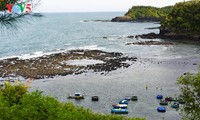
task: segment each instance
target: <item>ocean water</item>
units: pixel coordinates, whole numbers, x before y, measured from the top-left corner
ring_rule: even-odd
[[[102,22],[95,22],[91,20],[109,20],[117,16],[121,16],[125,13],[116,12],[118,13],[58,13],[54,13],[44,14],[43,18],[34,19],[26,18],[24,19],[26,22],[18,24],[18,31],[13,28],[7,29],[1,29],[0,38],[0,58],[12,57],[17,56],[24,58],[36,57],[45,54],[50,54],[55,52],[59,52],[74,49],[98,49],[106,51],[122,52],[125,53],[140,57],[155,58],[177,58],[197,56],[199,55],[200,48],[199,45],[193,44],[187,44],[179,42],[176,46],[137,46],[129,45],[124,45],[129,42],[145,41],[141,39],[130,39],[125,37],[129,35],[134,35],[147,33],[152,32],[159,33],[159,29],[153,29],[149,30],[144,28],[158,27],[160,24],[152,23],[124,23]],[[89,20],[89,22],[84,22],[84,20]],[[102,38],[107,36],[107,39]],[[161,39],[154,39],[159,41]]]
[[[162,46],[154,46],[124,45],[129,42],[146,41],[145,39],[126,38],[125,36],[141,34],[152,32],[159,33],[159,30],[155,29],[144,29],[146,28],[157,27],[160,25],[156,23],[123,23],[103,22],[91,21],[94,20],[109,20],[116,16],[122,16],[124,12],[119,12],[117,13],[62,13],[56,14],[54,13],[44,14],[44,17],[32,20],[27,19],[29,23],[22,23],[18,24],[18,30],[1,28],[0,39],[0,59],[3,59],[11,57],[19,57],[25,59],[41,56],[45,54],[49,54],[76,49],[97,49],[105,51],[122,52],[127,55],[136,56],[139,58],[137,62],[133,63],[129,68],[125,69],[122,68],[112,72],[104,74],[90,72],[79,75],[60,76],[50,79],[45,79],[33,81],[30,90],[40,90],[44,92],[44,94],[56,97],[61,101],[65,102],[69,101],[99,113],[110,114],[110,109],[112,108],[112,104],[116,104],[121,99],[126,96],[138,95],[139,100],[136,102],[130,102],[128,108],[129,114],[124,116],[135,117],[144,117],[148,120],[175,120],[181,120],[180,111],[177,111],[167,106],[167,113],[159,113],[155,110],[159,105],[159,101],[155,99],[157,94],[162,94],[165,96],[177,96],[180,92],[179,87],[176,83],[177,78],[184,73],[189,71],[194,72],[198,72],[198,65],[193,65],[193,63],[200,63],[200,47],[199,43],[182,40],[182,41],[175,40],[176,45],[170,46],[160,45]],[[68,94],[72,94],[76,92],[80,92],[86,95],[85,99],[80,101],[70,100],[67,99]],[[81,60],[83,61],[65,61],[73,64],[89,64],[91,61]],[[98,102],[91,102],[91,96],[98,95],[100,99]],[[161,39],[153,39],[157,41],[164,41]],[[93,63],[102,61],[92,61],[92,62]],[[84,20],[89,20],[88,22],[84,22]],[[146,85],[149,88],[146,90]]]

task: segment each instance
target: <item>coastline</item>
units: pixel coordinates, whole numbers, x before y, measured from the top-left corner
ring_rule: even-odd
[[[167,112],[165,114],[161,114],[156,111],[156,109],[159,105],[156,99],[156,94],[162,94],[165,96],[173,96],[180,93],[179,88],[176,84],[176,80],[179,76],[184,74],[186,72],[190,71],[194,73],[198,71],[198,65],[193,65],[193,63],[200,62],[198,58],[170,59],[172,60],[164,59],[160,60],[158,59],[145,58],[139,59],[136,62],[126,69],[121,68],[117,70],[107,73],[109,74],[103,75],[91,72],[86,73],[77,75],[59,76],[49,79],[43,79],[34,81],[31,85],[30,91],[39,90],[44,91],[44,95],[50,95],[56,97],[61,101],[66,102],[72,102],[77,105],[82,106],[91,110],[97,113],[109,114],[112,104],[116,102],[125,96],[137,95],[139,99],[137,102],[129,102],[129,114],[126,116],[133,117],[144,117],[147,119],[161,119],[163,116],[166,119],[172,119],[181,120],[181,116],[179,114],[180,111],[177,111],[169,107]],[[78,91],[86,94],[85,99],[80,101],[70,100],[67,99],[67,95]],[[99,102],[91,102],[91,96],[98,95],[99,97]],[[148,89],[145,88],[146,84],[148,85]],[[157,85],[159,89],[156,90]]]

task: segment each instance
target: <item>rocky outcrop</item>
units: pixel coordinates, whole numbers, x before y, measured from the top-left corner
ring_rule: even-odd
[[[160,30],[160,35],[159,33],[160,38],[166,39],[170,39],[185,40],[195,40],[200,41],[200,34],[194,33],[187,31],[183,31],[183,30],[180,32],[176,32],[178,31],[173,28],[161,27]]]
[[[135,19],[130,18],[132,17],[126,16],[119,16],[114,18],[110,21],[113,22],[160,22],[160,18],[152,17],[139,17]]]
[[[111,22],[111,20],[83,20],[83,22]]]
[[[140,38],[145,39],[158,39],[156,38],[165,39],[184,40],[189,40],[200,41],[200,35],[198,34],[194,34],[180,33],[176,33],[169,30],[165,31],[161,30],[160,34],[152,33],[144,34],[140,35],[136,35],[135,37],[136,39]]]
[[[160,38],[160,35],[155,33],[147,33],[149,34],[136,35],[135,37],[136,39],[140,38],[145,39],[153,39]]]
[[[140,42],[128,43],[125,45],[174,45],[176,44],[172,42],[162,41],[142,41]]]
[[[119,16],[114,18],[110,21],[113,22],[132,22],[132,18],[128,16]]]
[[[84,73],[88,71],[91,71],[105,73],[115,70],[122,67],[126,68],[130,66],[130,62],[129,63],[126,61],[131,61],[133,62],[137,60],[137,58],[135,57],[131,57],[125,56],[121,53],[113,52],[106,52],[98,50],[71,50],[71,51],[60,53],[53,54],[40,57],[36,58],[28,59],[22,60],[24,59],[15,58],[0,60],[0,76],[3,77],[11,77],[9,76],[16,77],[21,76],[25,78],[42,79],[46,78],[50,78],[58,75],[63,76],[74,74],[74,75]],[[72,60],[84,60],[82,59],[93,60],[97,60],[102,61],[102,63],[98,63],[85,65],[72,65],[67,63],[67,61]]]

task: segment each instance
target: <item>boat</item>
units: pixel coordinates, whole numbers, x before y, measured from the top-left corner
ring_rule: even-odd
[[[173,98],[172,101],[174,102],[178,102],[178,98]]]
[[[165,100],[168,101],[173,101],[173,98],[171,97],[166,97]]]
[[[163,96],[161,95],[157,95],[157,99],[163,99]]]
[[[112,110],[111,108],[111,113],[120,114],[128,114],[128,110],[127,109],[123,109],[119,108],[120,109],[113,108]]]
[[[69,97],[67,98],[72,99],[84,99],[84,95],[80,93],[76,93],[73,95],[69,95]]]
[[[129,96],[125,96],[124,100],[130,101],[131,99],[131,97]]]
[[[98,101],[99,99],[99,97],[97,96],[92,96],[92,101]]]
[[[138,97],[136,96],[132,96],[131,99],[133,101],[137,101],[138,99]]]
[[[166,108],[164,107],[158,107],[157,110],[159,112],[166,112]]]
[[[160,100],[160,105],[168,105],[168,101],[166,100]]]
[[[117,109],[121,108],[122,109],[127,109],[127,104],[115,104],[117,105],[113,105],[113,108]]]
[[[120,99],[119,104],[128,104],[128,101],[126,100],[121,100]]]
[[[179,108],[179,103],[176,102],[172,104],[171,107],[176,109]]]

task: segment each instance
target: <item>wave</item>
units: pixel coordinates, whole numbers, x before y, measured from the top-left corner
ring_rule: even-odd
[[[48,51],[38,51],[30,53],[18,55],[9,56],[5,57],[1,57],[0,60],[15,58],[24,59],[28,59],[40,57],[47,55],[55,54],[57,53],[66,52],[70,50],[80,49],[89,50],[101,50],[105,49],[104,47],[100,47],[97,45],[91,45],[87,46],[73,47],[70,47],[66,49],[61,48],[55,49],[52,50],[47,52]]]
[[[87,46],[82,46],[77,49],[81,49],[94,50],[101,50],[106,49],[104,47],[100,47],[97,45],[91,45]]]

